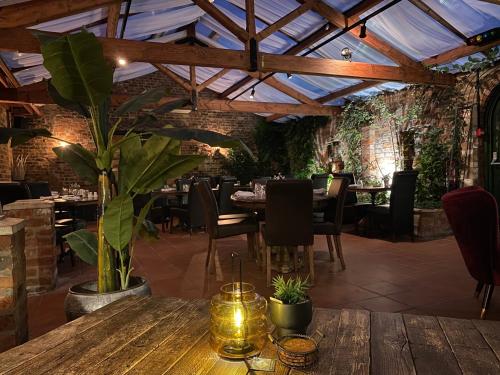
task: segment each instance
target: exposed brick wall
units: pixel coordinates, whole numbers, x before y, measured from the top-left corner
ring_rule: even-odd
[[[0,224],[0,352],[4,351],[27,341],[28,337],[27,306],[27,300],[25,280],[26,278],[25,269],[24,242],[25,232],[22,220],[16,219],[4,219]]]
[[[11,159],[12,155],[10,147],[6,145],[0,145],[0,181],[11,181]],[[6,109],[0,106],[0,127],[8,127],[8,117]]]
[[[57,255],[54,222],[54,202],[35,200],[22,200],[11,203],[4,206],[4,211],[8,217],[25,219],[25,243],[26,269],[26,289],[30,292],[41,292],[50,290],[55,287],[57,276]]]
[[[156,126],[161,127],[168,124],[178,127],[186,127],[206,129],[237,136],[252,147],[253,139],[252,133],[260,117],[249,113],[235,113],[204,111],[198,111],[187,114],[166,114],[160,116],[160,120]],[[27,165],[26,180],[31,181],[39,180],[48,181],[52,189],[59,189],[77,181],[82,187],[94,189],[86,184],[78,178],[67,164],[59,160],[52,151],[52,147],[58,146],[60,142],[40,138],[29,142],[14,150],[14,156],[22,152],[30,154]],[[43,116],[24,125],[31,127],[43,127],[49,130],[57,137],[73,142],[78,142],[86,147],[93,148],[89,130],[85,119],[72,112],[63,109],[55,105],[46,105],[42,109]],[[149,75],[116,84],[113,92],[120,94],[136,95],[147,89],[155,87],[165,87],[169,89],[171,95],[187,97],[188,93],[158,71]],[[190,153],[210,155],[205,162],[193,173],[214,175],[222,173],[223,150],[218,151],[207,146],[196,142],[183,142],[182,153],[186,154]],[[199,96],[206,98],[215,98],[216,94],[206,89]],[[126,128],[136,114],[132,114],[123,122],[122,129]]]

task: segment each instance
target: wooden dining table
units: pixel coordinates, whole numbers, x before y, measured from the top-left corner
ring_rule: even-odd
[[[266,204],[266,197],[246,196],[238,196],[235,194],[231,195],[231,200],[234,206],[242,208],[251,209],[257,211],[264,211]],[[325,207],[328,201],[328,200],[332,198],[325,194],[313,194],[313,208],[317,209]]]
[[[175,374],[184,375],[197,374],[244,375],[248,373],[244,361],[230,361],[219,358],[209,345],[209,301],[202,299],[188,301],[176,298],[156,297],[127,297],[71,322],[0,355],[0,374],[66,374],[117,374],[138,375]],[[312,321],[308,330],[310,334],[319,329],[325,336],[319,345],[319,360],[311,368],[299,370],[289,368],[278,361],[275,347],[269,340],[259,357],[276,360],[274,372],[249,372],[255,374],[297,374],[418,375],[500,374],[500,322],[461,319],[359,310],[338,310],[315,308]]]
[[[383,192],[390,191],[391,189],[390,187],[378,186],[367,186],[353,185],[349,185],[347,189],[349,192],[362,193],[366,193],[370,194],[371,198],[371,204],[375,206],[376,196],[377,194]]]

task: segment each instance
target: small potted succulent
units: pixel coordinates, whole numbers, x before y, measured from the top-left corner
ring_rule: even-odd
[[[300,276],[286,280],[282,276],[278,276],[273,279],[273,286],[275,290],[274,294],[270,299],[270,316],[271,320],[276,327],[276,332],[279,337],[291,334],[305,334],[308,326],[312,319],[312,303],[307,293],[309,287],[307,278],[302,280]]]

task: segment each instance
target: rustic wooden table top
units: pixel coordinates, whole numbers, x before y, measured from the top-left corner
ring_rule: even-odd
[[[365,186],[353,185],[349,185],[347,189],[347,190],[351,192],[366,193],[375,193],[389,191],[392,189],[390,187],[376,186]]]
[[[180,374],[184,375],[197,374],[247,374],[245,363],[221,360],[210,350],[208,339],[208,300],[186,301],[174,298],[129,297],[116,302],[0,355],[0,374]],[[327,335],[320,344],[320,358],[315,367],[307,371],[290,370],[277,361],[275,374],[400,374],[500,374],[500,322],[470,320],[389,313],[378,313],[361,310],[335,310],[316,308],[310,330],[320,329]],[[275,359],[273,344],[268,344],[261,356]]]
[[[238,196],[232,195],[231,200],[234,206],[238,207],[251,209],[256,210],[264,210],[266,205],[266,198],[256,198],[255,196],[245,197]],[[313,194],[313,208],[321,208],[325,206],[327,201],[332,198],[325,194]]]

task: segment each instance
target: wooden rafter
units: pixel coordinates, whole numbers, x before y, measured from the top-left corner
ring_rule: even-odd
[[[164,66],[160,64],[152,64],[153,66],[165,75],[176,83],[182,88],[188,92],[191,93],[192,90],[191,83],[187,81],[182,77],[171,71],[171,70]]]
[[[325,103],[357,92],[380,84],[380,82],[365,81],[358,84],[353,85],[330,93],[324,96],[317,99],[317,101],[321,103]]]
[[[119,2],[119,0],[54,0],[50,1],[44,0],[34,0],[16,4],[0,7],[0,29],[5,28],[27,27],[55,19],[75,14],[94,9],[110,5]]]
[[[370,9],[381,3],[384,0],[364,0],[362,1],[351,8],[344,12],[344,16],[348,18],[353,18],[358,17],[365,12]]]
[[[313,75],[335,76],[368,80],[392,81],[446,85],[453,84],[455,80],[453,76],[441,73],[437,74],[424,69],[419,70],[403,67],[397,67],[355,62],[350,62],[328,59],[258,53],[257,58],[260,71],[264,73],[280,72]],[[250,52],[217,48],[207,48],[196,46],[169,44],[107,38],[98,38],[103,48],[104,54],[107,58],[115,60],[118,55],[132,62],[145,62],[156,64],[189,65],[243,70],[250,71]],[[40,53],[40,42],[28,30],[18,29],[9,29],[0,33],[0,50],[16,51],[30,53]]]
[[[476,53],[488,50],[497,46],[499,43],[498,41],[494,41],[481,46],[473,45],[466,45],[458,47],[442,53],[438,55],[423,60],[423,64],[427,66],[438,65],[445,64],[456,60],[462,57],[468,56]]]
[[[233,21],[221,11],[212,3],[208,0],[193,0],[193,2],[228,30],[235,35],[238,39],[244,43],[249,39],[248,32],[242,28]]]
[[[255,11],[254,0],[245,0],[246,20],[246,30],[248,34],[249,39],[257,37],[256,36]]]
[[[121,2],[119,3],[115,3],[108,6],[107,24],[106,31],[106,36],[109,38],[115,38],[118,24],[120,16],[121,6]]]
[[[336,28],[332,25],[328,23],[327,25],[323,26],[312,34],[300,42],[283,53],[285,55],[295,55],[303,51],[326,36],[333,32]],[[254,78],[247,76],[234,84],[228,88],[218,96],[222,98],[226,97],[248,84]]]
[[[247,112],[252,113],[261,112],[287,114],[320,115],[330,116],[339,112],[341,108],[332,106],[314,106],[306,104],[297,104],[277,103],[246,101],[236,101],[213,99],[206,99],[200,98],[198,101],[198,110],[204,110],[230,112]],[[12,88],[4,89],[0,89],[0,104],[52,104],[53,100],[48,93],[46,83],[41,83],[23,87],[18,89]],[[114,94],[111,99],[112,105],[118,105],[130,98],[126,95],[120,95]],[[179,97],[165,97],[156,104],[161,105],[176,100],[183,99]]]
[[[386,42],[378,38],[372,33],[368,32],[367,36],[361,41],[365,44],[368,45],[397,63],[402,66],[408,66],[417,69],[422,68],[421,64],[413,60]],[[334,9],[322,1],[318,0],[314,3],[313,9],[319,14],[341,29],[360,20],[358,17],[353,17],[347,18],[340,12]],[[349,32],[356,37],[359,37],[360,27],[358,26]],[[297,0],[302,3],[306,0]]]
[[[270,77],[264,81],[264,83],[291,97],[305,104],[320,106],[320,103],[319,103],[303,94],[289,86],[274,77]]]
[[[17,88],[21,86],[6,64],[0,56],[0,70],[5,76],[5,82],[3,82],[6,87]],[[41,112],[40,111],[35,105],[31,104],[24,104],[23,107],[27,110],[29,114],[34,114],[40,117],[41,116]]]
[[[412,4],[428,15],[448,30],[464,41],[468,39],[466,35],[465,35],[451,24],[447,20],[442,17],[427,4],[420,0],[409,0]]]
[[[312,8],[313,2],[316,0],[306,0],[303,4],[264,29],[260,31],[257,35],[257,40],[260,41],[266,38],[283,27],[297,18],[301,15],[305,13]]]
[[[216,81],[221,78],[225,75],[229,73],[232,70],[228,69],[221,69],[220,71],[202,83],[198,85],[198,91],[200,92]]]

